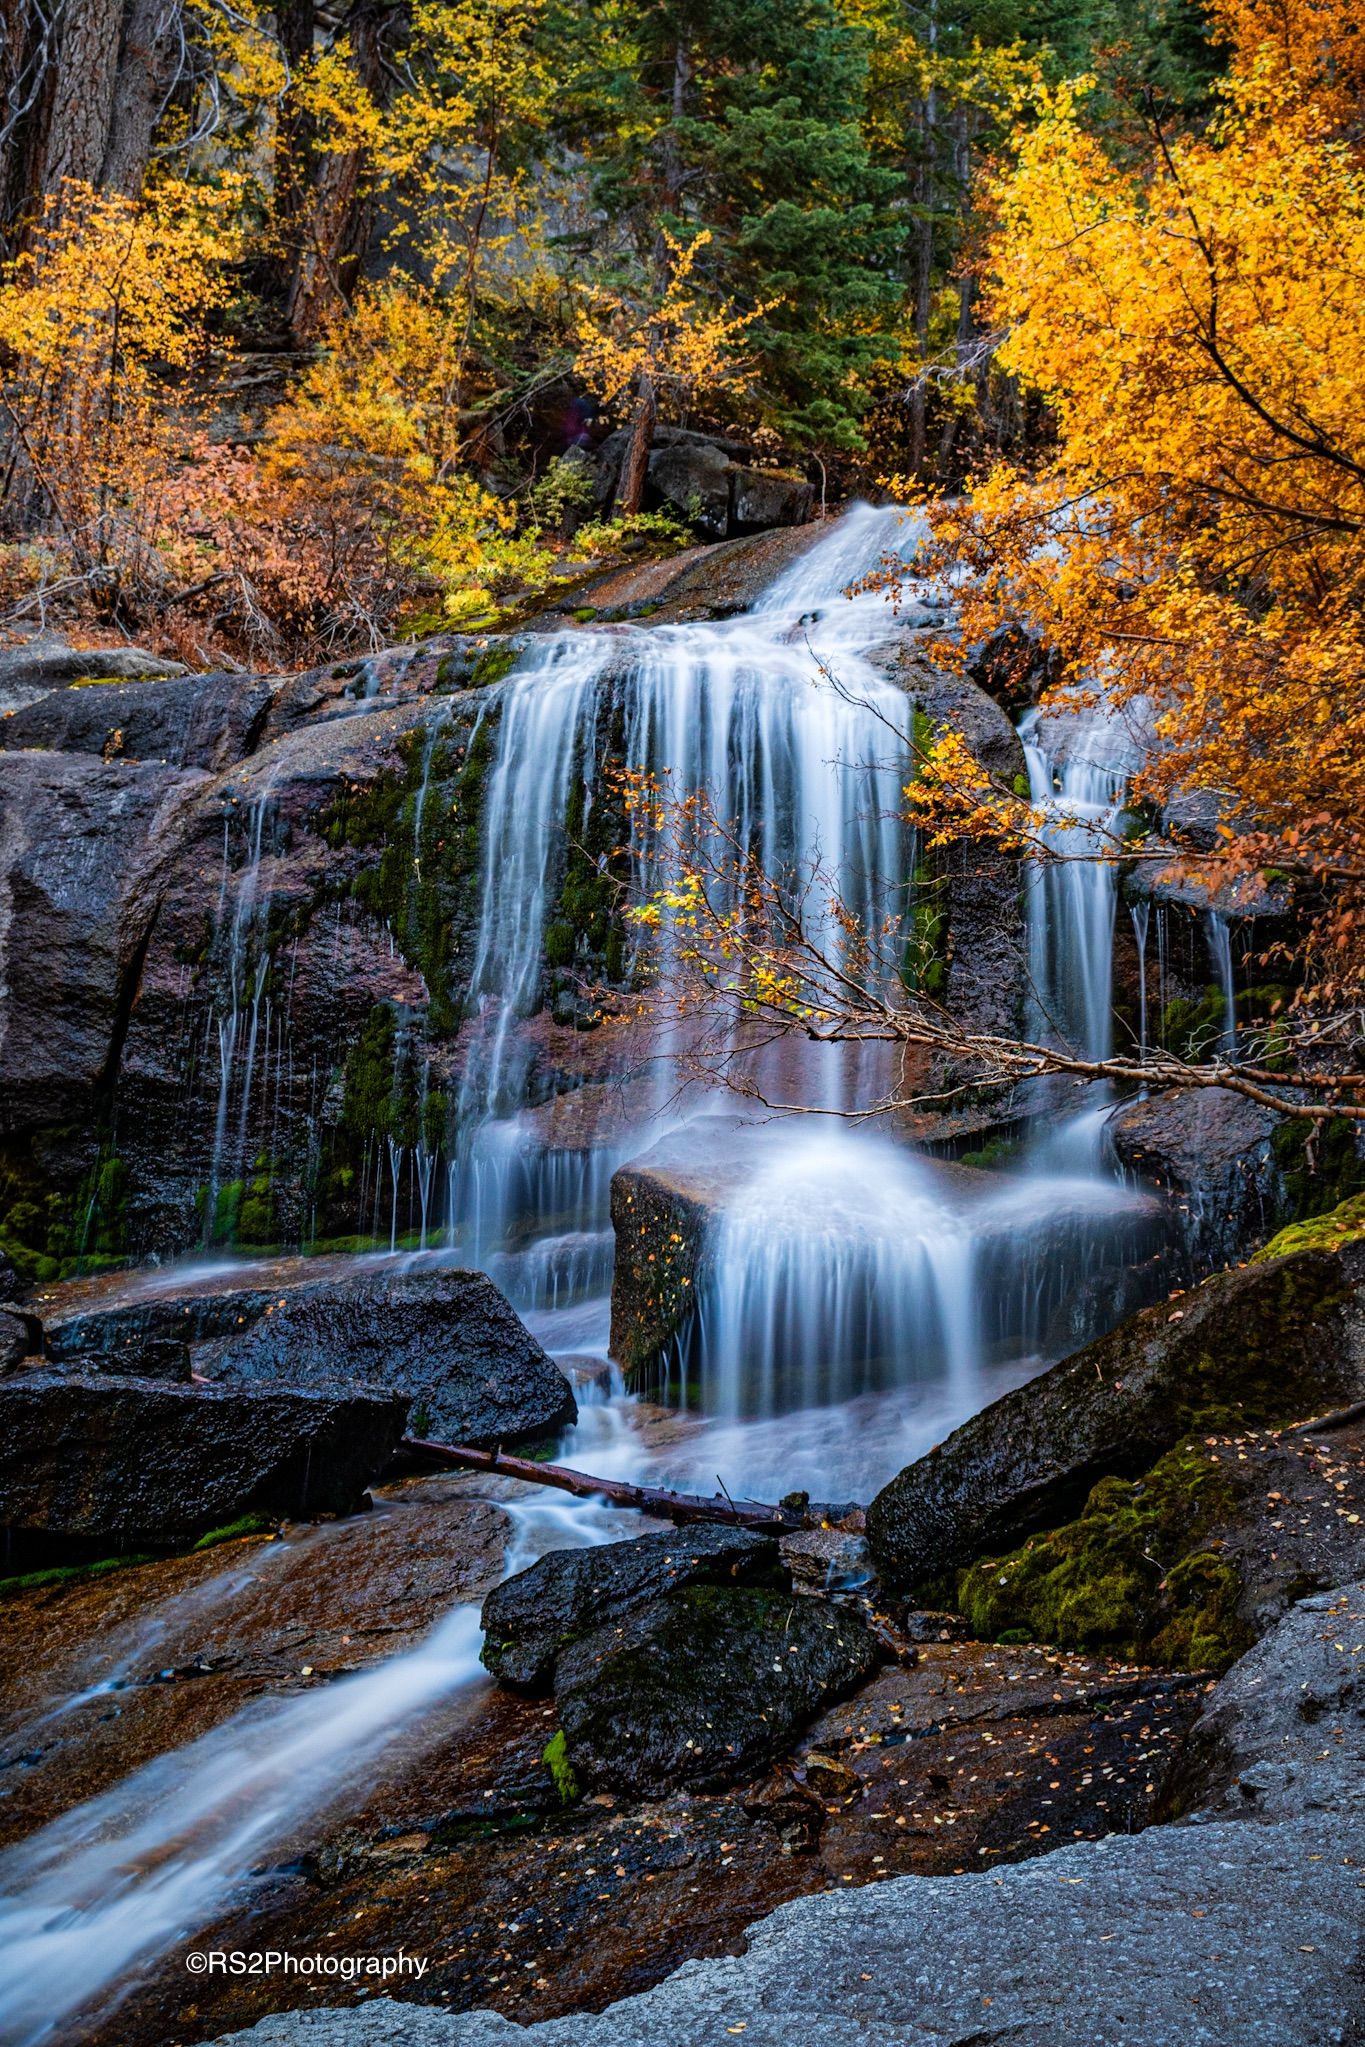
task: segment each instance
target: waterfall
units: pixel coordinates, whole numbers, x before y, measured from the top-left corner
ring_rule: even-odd
[[[204,1201],[203,1242],[210,1245],[217,1234],[217,1211],[224,1188],[241,1175],[246,1163],[252,1090],[263,1007],[268,1039],[270,1007],[265,995],[269,974],[269,955],[261,944],[260,874],[265,853],[265,831],[273,800],[276,770],[273,766],[253,798],[248,814],[246,860],[235,881],[226,960],[228,1007],[211,1013],[208,1026],[217,1041],[219,1079],[212,1148]],[[226,901],[228,882],[229,824],[224,818],[224,863],[219,895],[220,920]],[[235,1136],[229,1133],[233,1084],[240,1064]],[[237,1060],[244,1018],[247,1026],[244,1057]]]
[[[1238,1039],[1236,1013],[1236,996],[1230,920],[1221,912],[1209,910],[1204,917],[1204,928],[1219,988],[1222,1004],[1218,1042],[1218,1049],[1227,1058],[1236,1060]]]
[[[1048,815],[1043,839],[1055,858],[1030,862],[1026,876],[1026,913],[1034,1028],[1043,1037],[1058,1040],[1089,1059],[1103,1060],[1112,1052],[1112,966],[1118,870],[1101,855],[1112,850],[1133,763],[1130,743],[1112,721],[1097,715],[1046,720],[1031,710],[1020,723],[1032,803]]]
[[[507,1255],[540,1231],[604,1229],[611,1170],[645,1143],[648,1117],[615,1147],[560,1152],[546,1186],[544,1146],[524,1123],[533,1035],[523,1025],[541,1002],[546,937],[565,854],[565,821],[576,784],[588,809],[603,797],[598,782],[605,729],[614,721],[626,774],[662,776],[680,796],[700,790],[772,875],[791,877],[813,858],[837,880],[846,903],[871,927],[903,906],[908,868],[901,794],[907,771],[907,698],[864,658],[894,627],[887,601],[873,592],[848,598],[846,588],[913,537],[899,512],[861,507],[845,517],[740,617],[712,623],[602,629],[550,636],[523,658],[489,704],[499,721],[498,746],[488,779],[482,853],[479,932],[470,985],[471,1006],[447,1178],[448,1218],[455,1240],[482,1265],[498,1259],[518,1301],[526,1298],[507,1268]],[[676,1084],[656,1047],[653,1109],[661,1113]],[[850,1061],[826,1063],[836,1106]]]
[[[110,1992],[136,1966],[210,1921],[246,1885],[265,1857],[306,1820],[368,1789],[390,1743],[443,1703],[481,1689],[479,1608],[458,1604],[413,1649],[336,1683],[250,1705],[211,1732],[144,1765],[108,1791],[78,1806],[0,1855],[0,2038],[24,2047],[52,2039],[68,2018]],[[550,1548],[601,1544],[631,1530],[601,1505],[539,1499],[501,1504],[515,1526],[504,1569],[510,1576]]]
[[[1148,1048],[1148,1003],[1146,971],[1147,944],[1149,932],[1151,903],[1147,898],[1132,902],[1130,910],[1138,961],[1139,1015],[1139,1060],[1145,1061]]]

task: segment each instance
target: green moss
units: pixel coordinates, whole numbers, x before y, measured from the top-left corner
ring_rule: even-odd
[[[1334,1250],[1365,1237],[1365,1193],[1350,1197],[1326,1214],[1287,1226],[1254,1255],[1252,1262],[1266,1261],[1306,1250]]]
[[[563,1729],[558,1729],[545,1748],[542,1756],[562,1803],[566,1806],[577,1801],[581,1795],[577,1777],[568,1758],[566,1738]]]
[[[45,1568],[0,1580],[0,1598],[44,1587],[72,1584],[107,1575],[115,1571],[138,1566],[154,1561],[151,1556],[139,1552],[120,1557],[105,1559],[90,1563]]]
[[[1282,1122],[1272,1135],[1272,1151],[1283,1182],[1288,1210],[1293,1220],[1302,1221],[1323,1215],[1354,1195],[1365,1191],[1365,1161],[1357,1150],[1355,1126],[1347,1117],[1334,1117],[1317,1126],[1300,1117]]]
[[[1219,1670],[1228,1667],[1253,1639],[1236,1612],[1240,1585],[1234,1565],[1207,1546],[1212,1532],[1233,1508],[1233,1494],[1222,1466],[1211,1459],[1202,1438],[1188,1437],[1135,1482],[1109,1477],[1095,1485],[1078,1520],[1033,1539],[1004,1558],[984,1560],[957,1575],[955,1600],[983,1639],[1036,1639],[1067,1648],[1100,1649],[1132,1659]]]
[[[514,646],[505,645],[487,649],[475,664],[470,677],[470,687],[477,688],[489,687],[504,680],[513,670],[519,657],[519,650]]]
[[[191,1546],[194,1552],[204,1551],[226,1542],[274,1532],[277,1526],[276,1519],[259,1513],[247,1513],[230,1523],[206,1532]]]
[[[1221,989],[1209,986],[1199,998],[1178,997],[1168,1003],[1162,1013],[1160,1028],[1160,1043],[1180,1059],[1196,1061],[1207,1056],[1218,1040],[1224,1028],[1226,1006]]]

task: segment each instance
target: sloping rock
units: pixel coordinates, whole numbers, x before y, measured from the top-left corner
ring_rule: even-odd
[[[1011,1547],[1031,1532],[1070,1519],[1099,1479],[1110,1474],[1136,1476],[1196,1427],[1276,1421],[1322,1412],[1365,1391],[1365,1307],[1357,1290],[1365,1271],[1365,1252],[1355,1245],[1339,1252],[1309,1252],[1217,1275],[1178,1301],[1155,1305],[982,1411],[927,1457],[903,1471],[875,1497],[868,1514],[868,1540],[881,1571],[894,1585],[911,1586]]]
[[[125,1547],[180,1544],[253,1510],[293,1517],[348,1512],[382,1470],[402,1433],[407,1404],[399,1395],[341,1388],[306,1390],[195,1387],[109,1376],[87,1377],[47,1370],[12,1374],[0,1381],[0,1526],[24,1534]]]
[[[1271,1140],[1281,1120],[1269,1110],[1225,1089],[1165,1091],[1123,1104],[1108,1121],[1108,1131],[1119,1160],[1130,1171],[1162,1187],[1182,1221],[1187,1250],[1196,1260],[1223,1263],[1245,1254],[1246,1245],[1263,1239],[1282,1219],[1284,1194]]]
[[[146,761],[218,771],[251,754],[260,743],[281,679],[249,674],[219,673],[153,681],[107,682],[94,687],[56,691],[0,722],[0,750],[95,754],[106,760]]]
[[[688,1585],[785,1582],[775,1542],[747,1530],[712,1526],[659,1532],[593,1549],[555,1551],[500,1584],[484,1603],[482,1661],[501,1683],[531,1692],[550,1688],[558,1656],[581,1635],[619,1620]]]
[[[1219,1763],[1192,1778],[1195,1822],[1069,1846],[1029,1862],[946,1877],[916,1877],[797,1899],[749,1930],[744,1952],[687,1964],[652,1990],[605,2009],[521,2027],[488,2010],[450,2015],[376,2000],[358,2009],[280,2014],[216,2044],[232,2047],[464,2047],[722,2047],[738,2026],[748,2047],[1077,2047],[1338,2047],[1357,2038],[1365,2006],[1357,1973],[1365,1832],[1361,1811],[1358,1692],[1351,1655],[1365,1619],[1365,1587],[1354,1585],[1330,1600],[1301,1607],[1213,1692],[1207,1714]]]
[[[884,1653],[860,1615],[822,1600],[756,1588],[692,1584],[577,1639],[558,1656],[555,1693],[569,1764],[580,1782],[653,1798],[681,1786],[710,1789],[744,1778],[780,1748],[825,1704],[845,1694],[874,1672]]]
[[[112,1077],[157,911],[166,866],[188,830],[188,807],[204,778],[156,765],[125,765],[77,755],[14,754],[0,756],[0,982],[6,994],[0,1009],[0,1135],[55,1121],[68,1125],[89,1115],[96,1098]]]
[[[420,1434],[473,1447],[493,1447],[551,1433],[576,1419],[577,1409],[570,1384],[490,1280],[478,1272],[451,1271],[427,1274],[296,1287],[265,1306],[254,1326],[219,1349],[207,1371],[221,1382],[312,1384],[339,1377],[396,1390],[412,1403],[414,1428]]]

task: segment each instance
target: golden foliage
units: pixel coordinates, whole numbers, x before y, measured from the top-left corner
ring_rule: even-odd
[[[1149,153],[1137,167],[1114,162],[1085,123],[1085,83],[1042,93],[992,194],[999,222],[992,258],[992,315],[1008,329],[1001,362],[1048,403],[1057,426],[1056,455],[1039,475],[1002,464],[975,483],[970,501],[934,511],[934,552],[973,571],[963,597],[967,640],[1010,618],[1031,624],[1063,658],[1065,687],[1101,687],[1115,703],[1150,703],[1156,746],[1137,793],[1160,802],[1179,789],[1215,793],[1229,823],[1217,865],[1228,875],[1273,862],[1334,885],[1331,979],[1365,975],[1354,902],[1365,871],[1365,171],[1356,95],[1363,37],[1347,0],[1221,0],[1217,12],[1236,49],[1216,119],[1203,135],[1168,136],[1152,112]],[[959,791],[963,762],[939,749],[911,792],[920,815],[1008,833],[1029,825],[1004,792]]]

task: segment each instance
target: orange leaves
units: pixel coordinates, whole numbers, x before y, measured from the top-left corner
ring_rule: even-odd
[[[991,196],[997,221],[990,313],[1008,331],[1001,362],[1047,401],[1058,427],[1055,459],[1036,475],[1001,464],[961,502],[931,511],[937,555],[971,571],[962,604],[968,643],[1009,619],[1028,623],[1060,658],[1063,688],[1102,685],[1112,702],[1149,704],[1157,746],[1137,792],[1159,803],[1178,789],[1218,795],[1229,827],[1207,861],[1233,873],[1256,861],[1331,872],[1337,889],[1365,885],[1365,296],[1365,161],[1354,92],[1365,64],[1357,9],[1345,0],[1219,0],[1218,17],[1237,44],[1219,115],[1201,135],[1167,134],[1153,116],[1145,161],[1112,162],[1086,123],[1084,85],[1043,94]],[[964,783],[965,763],[939,753],[912,798],[921,817],[1000,834],[1003,806]],[[1365,980],[1365,955],[1349,971]]]

